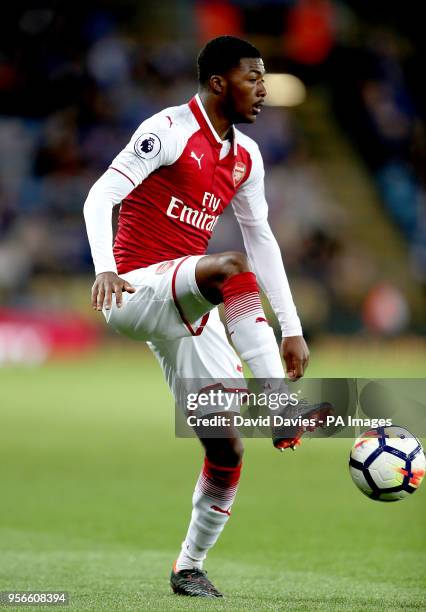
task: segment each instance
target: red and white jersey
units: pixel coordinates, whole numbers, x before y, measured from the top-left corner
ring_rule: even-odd
[[[267,206],[264,194],[264,170],[260,151],[254,141],[233,127],[231,141],[221,141],[206,113],[198,94],[187,104],[166,109],[143,122],[136,131],[128,144],[113,161],[110,168],[125,176],[134,188],[122,201],[113,252],[119,274],[186,255],[204,254],[218,218],[231,201],[238,220],[246,226],[264,222],[267,217]]]
[[[96,273],[115,272],[122,274],[154,264],[188,255],[201,255],[205,253],[208,242],[218,218],[230,202],[240,226],[249,261],[278,318],[284,336],[296,336],[301,334],[301,326],[292,297],[279,246],[269,226],[267,218],[268,209],[264,193],[264,172],[262,158],[255,142],[233,127],[231,140],[221,141],[213,127],[197,94],[188,104],[166,109],[142,123],[126,147],[113,161],[110,167],[92,186],[84,206],[85,221]],[[113,245],[112,208],[121,201],[119,228]]]

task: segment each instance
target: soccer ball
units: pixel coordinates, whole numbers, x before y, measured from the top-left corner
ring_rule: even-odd
[[[381,427],[369,430],[356,439],[351,451],[349,461],[349,468],[353,481],[362,492],[372,499],[385,502],[397,501],[403,499],[416,491],[425,476],[426,460],[422,446],[417,438],[405,429],[397,426],[391,427]]]

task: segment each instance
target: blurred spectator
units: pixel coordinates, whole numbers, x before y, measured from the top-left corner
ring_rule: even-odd
[[[370,291],[365,300],[363,307],[363,319],[366,326],[370,331],[378,334],[395,335],[405,330],[409,320],[409,310],[406,299],[400,290],[389,284],[379,284]]]
[[[198,41],[201,46],[210,39],[225,34],[241,37],[243,33],[242,24],[243,16],[240,8],[227,0],[196,0],[195,13],[195,17],[198,34]]]
[[[331,0],[299,0],[290,10],[287,17],[287,25],[284,35],[284,44],[287,58],[297,63],[308,66],[313,66],[321,64],[327,59],[334,45],[335,35],[335,8]]]

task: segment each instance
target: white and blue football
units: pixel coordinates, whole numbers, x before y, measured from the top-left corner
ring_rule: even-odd
[[[353,481],[362,492],[373,500],[388,502],[398,501],[407,497],[418,489],[425,475],[426,459],[422,446],[418,439],[405,429],[397,426],[381,427],[367,431],[356,439],[351,451],[349,461],[349,468]]]

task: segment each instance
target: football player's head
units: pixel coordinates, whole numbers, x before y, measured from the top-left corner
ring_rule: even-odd
[[[263,104],[266,93],[264,82],[265,69],[259,50],[247,41],[231,36],[221,36],[208,42],[198,55],[198,77],[201,90],[206,90],[218,98],[224,114],[233,123],[250,123],[254,122]]]

